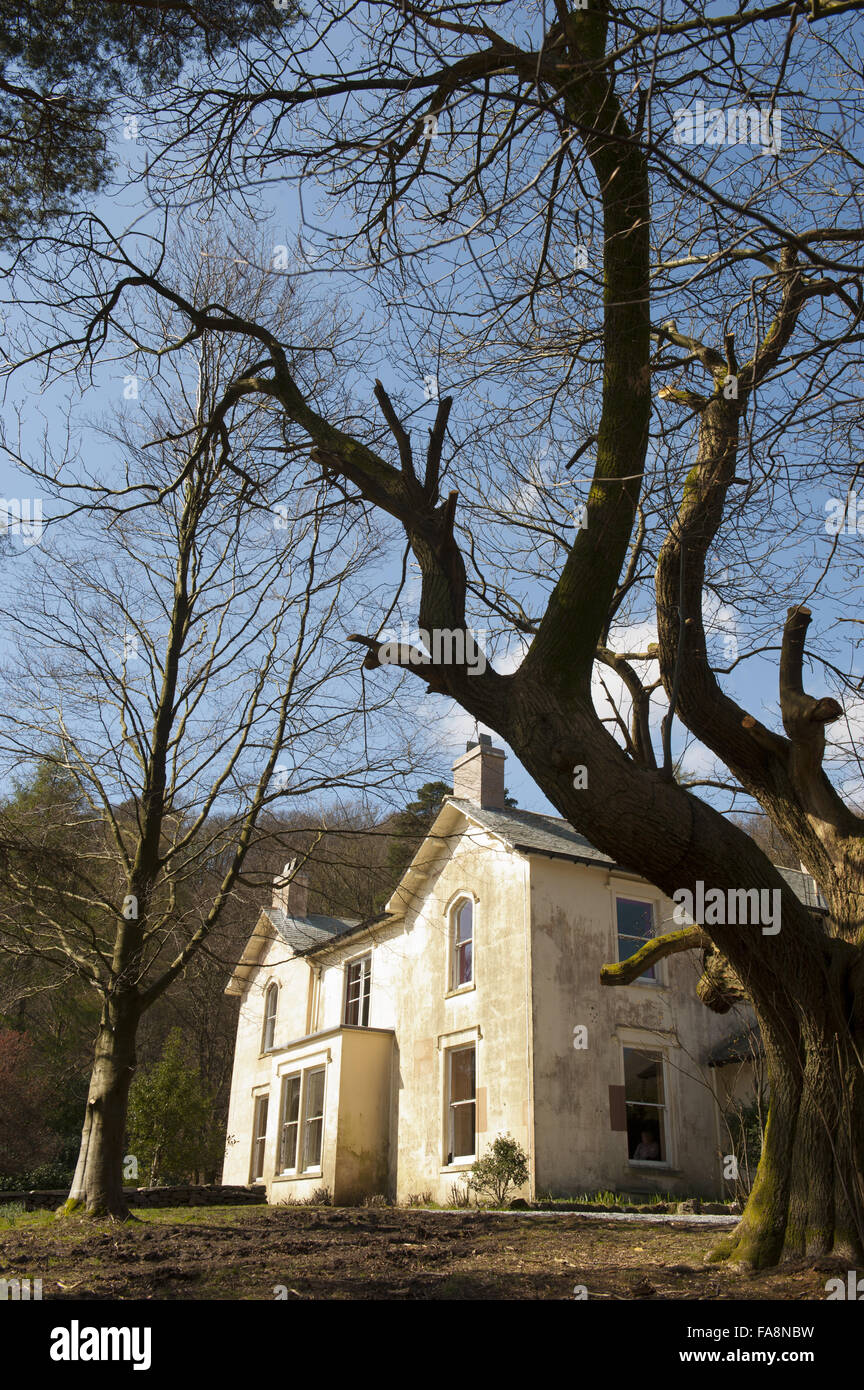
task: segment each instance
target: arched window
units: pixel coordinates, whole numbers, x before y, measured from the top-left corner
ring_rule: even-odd
[[[469,898],[464,898],[455,904],[450,913],[450,988],[455,989],[473,982],[473,901]]]
[[[266,991],[265,1000],[264,1021],[262,1037],[262,1052],[270,1051],[274,1045],[278,997],[278,986],[272,982]]]

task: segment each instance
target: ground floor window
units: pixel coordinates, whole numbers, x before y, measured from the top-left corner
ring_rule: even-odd
[[[284,1173],[296,1170],[299,1127],[301,1080],[300,1073],[283,1078],[281,1134],[279,1166],[277,1171]]]
[[[324,1104],[324,1067],[305,1074],[303,1167],[303,1171],[320,1167],[322,1151]]]
[[[447,1164],[475,1158],[476,1146],[476,1050],[474,1045],[450,1050],[447,1054]]]
[[[667,1162],[667,1115],[663,1058],[662,1053],[624,1047],[625,1095],[628,1144],[628,1155],[631,1160],[643,1162]]]
[[[255,1097],[254,1101],[252,1150],[250,1172],[250,1180],[254,1181],[263,1177],[264,1171],[264,1154],[266,1139],[269,1100],[268,1094]]]
[[[316,1169],[321,1166],[323,1134],[325,1068],[321,1067],[285,1076],[282,1082],[280,1141],[277,1172],[283,1174]]]

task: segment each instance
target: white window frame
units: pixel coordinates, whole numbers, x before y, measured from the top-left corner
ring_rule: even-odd
[[[626,1131],[628,1143],[627,1164],[648,1170],[669,1168],[675,1166],[672,1160],[672,1110],[669,1083],[669,1070],[667,1052],[665,1048],[655,1043],[628,1040],[621,1043],[622,1049],[621,1057],[624,1086],[625,1118],[631,1105],[659,1111],[658,1134],[663,1134],[661,1148],[666,1156],[655,1160],[630,1158],[629,1153],[629,1126]],[[625,1050],[636,1052],[651,1060],[660,1061],[663,1103],[628,1101],[626,1089],[626,1071]]]
[[[477,1158],[477,1095],[478,1091],[477,1076],[478,1051],[476,1041],[447,1048],[444,1055],[445,1067],[445,1136],[444,1167],[469,1165]],[[474,1058],[474,1093],[472,1098],[453,1102],[452,1097],[452,1076],[453,1060],[457,1053],[472,1051]],[[469,1155],[456,1154],[454,1146],[454,1106],[472,1105],[474,1109],[474,1152]]]
[[[461,893],[448,907],[448,993],[453,993],[473,988],[476,983],[476,901],[471,893]],[[471,972],[470,979],[459,983],[458,978],[459,949],[456,942],[457,922],[459,913],[466,904],[471,907]],[[463,941],[462,948],[468,943]]]
[[[344,978],[342,1026],[368,1027],[371,1007],[372,952],[369,950],[346,960],[344,964]],[[365,962],[367,968],[361,973],[360,982],[361,987],[359,997],[358,1022],[354,1024],[349,1023],[348,1018],[349,995],[351,980],[351,970],[358,965],[362,967]],[[363,1005],[365,1001],[365,1020]]]
[[[304,1072],[301,1094],[299,1143],[298,1158],[302,1158],[302,1165],[296,1170],[301,1175],[321,1173],[323,1163],[324,1139],[324,1130],[326,1111],[326,1075],[327,1069],[325,1065],[311,1067]],[[319,1152],[317,1163],[308,1166],[305,1161],[308,1125],[319,1119],[321,1124]],[[322,1076],[321,1114],[310,1118],[308,1112],[309,1091],[311,1078],[318,1074]]]
[[[613,926],[615,934],[616,958],[619,964],[631,958],[620,956],[620,934],[618,924],[618,901],[642,903],[650,907],[654,937],[657,935],[659,912],[658,902],[655,898],[617,888],[613,889]],[[653,989],[664,983],[661,972],[662,962],[657,960],[652,967],[654,975],[644,973],[631,983],[635,986],[646,986]],[[629,938],[635,940],[640,938]]]
[[[305,1068],[297,1065],[281,1074],[279,1078],[281,1083],[275,1176],[299,1178],[318,1175],[322,1172],[325,1132],[327,1085],[327,1060],[316,1061]],[[288,1083],[299,1079],[299,1084],[296,1139],[293,1167],[284,1167],[282,1163],[283,1153],[283,1136],[285,1124],[285,1107]],[[321,1149],[317,1163],[304,1167],[306,1139],[308,1125],[320,1118],[321,1126]],[[322,1090],[322,1108],[319,1116],[309,1116],[308,1111],[310,1084],[310,1077],[320,1072],[324,1078]]]
[[[295,1071],[284,1074],[281,1079],[280,1117],[278,1135],[278,1145],[276,1175],[297,1173],[297,1161],[300,1150],[300,1140],[302,1109],[302,1071]],[[286,1104],[289,1082],[298,1081],[298,1103],[297,1120],[291,1123],[296,1125],[293,1166],[283,1166],[283,1159]]]
[[[278,1011],[279,987],[277,981],[271,981],[266,988],[264,996],[264,1016],[261,1037],[261,1054],[274,1050],[275,1045],[275,1036]],[[274,1000],[272,1015],[269,1011],[269,1002],[272,996]]]
[[[253,1096],[252,1144],[250,1158],[250,1183],[264,1180],[264,1168],[267,1133],[269,1122],[269,1090]],[[258,1119],[262,1104],[266,1106],[263,1132],[259,1132]],[[260,1164],[259,1160],[259,1144],[260,1146]]]

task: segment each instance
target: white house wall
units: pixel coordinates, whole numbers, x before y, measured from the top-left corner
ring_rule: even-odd
[[[671,902],[651,886],[597,867],[534,856],[531,861],[536,1182],[538,1191],[567,1196],[604,1188],[630,1192],[664,1192],[719,1196],[721,1189],[720,1134],[706,1061],[708,1049],[730,1033],[730,1020],[711,1013],[695,996],[702,954],[692,951],[668,958],[657,965],[660,982],[611,987],[600,984],[600,966],[618,960],[615,895],[655,901],[657,931],[674,929]],[[625,1132],[611,1127],[609,1086],[624,1086],[623,1046],[633,1046],[662,1052],[666,1060],[668,1165],[630,1163]],[[587,1029],[586,1048],[574,1046],[576,1027]]]
[[[444,1066],[448,1047],[476,1042],[478,1144],[483,1152],[497,1133],[510,1132],[526,1147],[530,1142],[527,1043],[526,945],[527,867],[524,860],[484,833],[473,829],[448,839],[448,852],[423,884],[422,896],[401,922],[380,928],[363,940],[346,940],[323,965],[321,1027],[334,1026],[343,1015],[345,962],[368,949],[373,954],[369,1026],[395,1029],[388,1194],[402,1201],[413,1193],[431,1192],[435,1201],[448,1201],[453,1184],[462,1184],[471,1164],[446,1165]],[[449,990],[448,909],[466,892],[474,899],[474,985],[457,992]]]
[[[671,957],[659,965],[662,985],[601,986],[599,967],[618,958],[613,893],[654,899],[668,927],[672,906],[657,890],[601,868],[512,851],[483,829],[464,827],[448,839],[405,916],[298,959],[280,939],[268,942],[240,1003],[223,1181],[245,1184],[250,1174],[254,1093],[270,1090],[264,1173],[271,1200],[306,1196],[317,1186],[344,1187],[345,1200],[361,1200],[363,1183],[399,1200],[429,1192],[438,1203],[450,1200],[452,1186],[464,1182],[470,1164],[446,1165],[445,1063],[449,1047],[476,1044],[478,1154],[501,1132],[513,1135],[530,1156],[531,1183],[523,1195],[571,1195],[599,1188],[719,1194],[721,1134],[705,1062],[709,1048],[731,1032],[731,1020],[711,1014],[695,997],[699,952]],[[324,1171],[318,1180],[275,1182],[279,1119],[280,1070],[285,1071],[285,1047],[324,1045],[328,1035]],[[623,1045],[662,1050],[666,1059],[670,1150],[668,1166],[637,1166],[628,1162],[626,1133],[611,1128],[609,1087],[623,1085]],[[369,1027],[382,1033],[366,1052],[351,1051],[350,1084],[339,1086],[343,1039],[364,1031],[343,1029],[346,962],[368,950],[372,957]],[[474,899],[474,982],[456,993],[449,989],[448,911],[464,892]],[[280,984],[274,1051],[261,1055],[264,997],[271,980]],[[317,1012],[309,1015],[312,971],[321,971]],[[574,1048],[574,1027],[587,1027],[587,1049]],[[337,1138],[340,1129],[348,1149],[340,1177]]]
[[[223,1171],[223,1183],[248,1183],[250,1174],[254,1091],[269,1087],[268,1135],[265,1150],[265,1176],[272,1176],[275,1168],[279,1097],[273,1052],[261,1053],[265,993],[274,980],[280,987],[274,1041],[276,1049],[305,1034],[310,972],[306,959],[293,957],[289,947],[275,938],[268,943],[240,1001],[228,1117],[226,1155]]]

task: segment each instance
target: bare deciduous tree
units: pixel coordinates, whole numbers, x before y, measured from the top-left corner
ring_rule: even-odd
[[[371,531],[323,502],[319,481],[275,492],[269,453],[282,427],[257,399],[228,415],[221,395],[237,370],[230,339],[204,333],[173,360],[155,403],[105,431],[124,452],[123,508],[104,480],[73,478],[71,458],[52,492],[69,519],[49,525],[6,614],[19,652],[5,672],[0,747],[13,766],[37,757],[72,781],[76,800],[4,815],[0,941],[7,952],[38,957],[82,978],[101,998],[101,1016],[77,1169],[67,1206],[96,1214],[127,1215],[121,1179],[126,1109],[140,1018],[178,979],[198,952],[211,945],[239,884],[250,848],[279,842],[264,814],[342,785],[393,787],[405,772],[395,728],[372,699],[365,713],[378,721],[374,743],[349,740],[356,666],[345,646],[343,607],[375,544]],[[198,293],[215,290],[216,267],[203,259],[190,273]],[[239,273],[222,291],[265,307]],[[274,312],[283,326],[295,310],[284,280]]]
[[[338,402],[296,370],[291,339],[249,313],[181,291],[154,255],[96,223],[69,226],[54,247],[73,267],[72,310],[84,323],[37,351],[38,360],[93,362],[109,326],[147,350],[125,302],[141,290],[172,306],[192,340],[216,330],[246,343],[249,357],[214,407],[201,438],[217,446],[238,398],[262,398],[285,422],[284,470],[299,476],[298,447],[307,450],[332,500],[395,520],[423,579],[418,618],[426,633],[460,633],[467,653],[475,622],[511,641],[506,663],[388,656],[502,735],[551,801],[594,844],[671,895],[705,885],[720,893],[780,892],[783,930],[768,936],[755,923],[709,920],[670,934],[603,977],[625,983],[665,951],[705,951],[705,998],[727,1008],[717,971],[751,1000],[759,1019],[772,1091],[760,1171],[738,1229],[717,1253],[758,1267],[789,1252],[864,1258],[864,880],[862,818],[824,772],[825,729],[843,713],[838,700],[805,692],[804,660],[810,596],[823,593],[845,619],[842,567],[814,544],[817,481],[855,486],[860,435],[856,361],[862,314],[860,191],[853,134],[861,118],[850,20],[861,0],[743,10],[710,16],[680,7],[556,4],[554,21],[500,4],[368,4],[360,10],[319,6],[289,50],[265,38],[230,71],[199,80],[149,116],[156,145],[147,176],[167,208],[236,199],[251,211],[268,180],[294,179],[312,181],[332,214],[303,229],[303,275],[326,272],[363,285],[371,318],[380,311],[409,368],[405,387],[365,384],[347,343],[340,355],[344,397]],[[736,786],[758,801],[819,881],[831,912],[818,922],[748,835],[675,778],[674,721],[679,720],[715,754]],[[728,599],[739,619],[752,598],[751,655],[779,646],[781,735],[722,687],[740,656],[714,660],[704,610]],[[627,701],[608,723],[597,706],[598,669],[622,682]],[[360,641],[369,672],[379,668],[386,605]],[[430,433],[422,451],[410,435],[411,415],[424,408]],[[807,95],[814,64],[832,76],[818,98]],[[666,701],[658,749],[652,724],[652,702]],[[833,665],[839,684],[855,689],[849,659]],[[626,641],[638,624],[656,625],[656,640]],[[778,643],[778,602],[791,608]],[[837,56],[838,25],[853,57]],[[548,463],[531,446],[545,435]],[[802,494],[814,529],[802,528]]]

